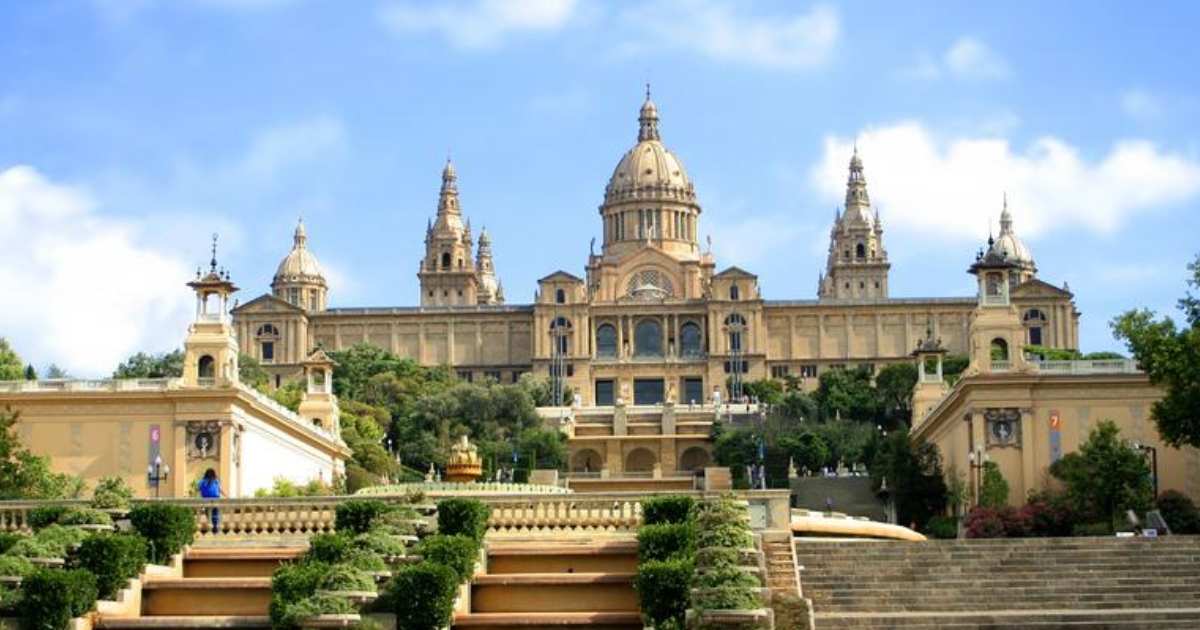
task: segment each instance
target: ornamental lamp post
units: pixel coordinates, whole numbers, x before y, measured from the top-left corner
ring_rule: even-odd
[[[147,474],[148,484],[154,488],[155,498],[159,498],[160,492],[160,483],[167,480],[170,472],[170,467],[162,461],[161,455],[156,455],[152,464],[147,466]]]
[[[990,460],[990,457],[987,452],[977,446],[976,449],[968,453],[969,465],[973,472],[975,490],[974,494],[975,506],[979,505],[980,496],[982,481],[982,471]]]

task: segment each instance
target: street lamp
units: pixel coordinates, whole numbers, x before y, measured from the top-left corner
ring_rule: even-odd
[[[1158,476],[1157,451],[1155,447],[1137,442],[1132,442],[1132,448],[1143,453],[1149,453],[1151,457],[1152,475],[1152,487],[1154,497],[1158,498]]]
[[[155,498],[159,498],[159,492],[160,482],[166,481],[169,475],[170,471],[169,465],[163,463],[161,455],[156,455],[152,464],[147,466],[147,477],[149,485],[154,488]]]
[[[989,455],[983,449],[976,447],[976,449],[968,453],[969,465],[973,472],[975,490],[974,495],[975,501],[975,505],[978,506],[982,480],[982,471],[990,459]]]

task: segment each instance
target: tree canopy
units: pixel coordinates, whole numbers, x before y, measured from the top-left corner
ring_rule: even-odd
[[[8,341],[4,338],[0,336],[0,381],[13,380],[22,380],[25,376],[25,366],[22,360],[11,347]]]
[[[1077,451],[1065,455],[1051,466],[1050,473],[1065,483],[1069,498],[1079,512],[1093,519],[1109,521],[1126,509],[1143,510],[1149,506],[1153,497],[1151,471],[1143,455],[1119,438],[1119,429],[1113,421],[1106,420],[1098,423],[1091,431],[1088,438]]]
[[[131,356],[119,365],[113,373],[113,378],[170,378],[182,376],[184,355],[181,348],[167,353],[153,354],[139,352]]]

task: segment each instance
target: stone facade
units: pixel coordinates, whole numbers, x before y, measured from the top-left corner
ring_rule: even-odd
[[[471,228],[459,205],[457,173],[449,162],[444,170],[436,217],[427,228],[426,253],[420,264],[421,306],[386,308],[325,308],[273,291],[234,309],[234,320],[241,351],[260,359],[279,384],[300,374],[302,361],[315,348],[338,350],[366,342],[428,365],[451,365],[464,378],[514,382],[522,373],[561,374],[583,405],[612,405],[624,390],[633,404],[665,402],[673,390],[677,403],[712,401],[716,391],[727,401],[736,382],[794,374],[812,389],[823,370],[866,365],[877,368],[905,360],[930,328],[952,354],[966,354],[975,297],[893,298],[888,291],[889,266],[881,222],[870,206],[863,160],[855,153],[850,164],[845,207],[832,227],[828,262],[815,299],[764,299],[754,273],[734,267],[719,272],[712,252],[697,241],[702,206],[681,160],[662,143],[657,106],[648,98],[640,110],[637,141],[615,167],[599,207],[602,246],[589,252],[582,277],[560,270],[540,279],[533,304],[506,305],[491,254],[493,244],[483,232],[473,261]],[[1028,270],[1011,289],[1012,303],[1027,317],[1024,332],[1030,342],[1057,348],[1078,347],[1078,316],[1071,293],[1037,279],[1030,256]],[[1029,255],[1016,236],[1005,207],[1001,240]]]

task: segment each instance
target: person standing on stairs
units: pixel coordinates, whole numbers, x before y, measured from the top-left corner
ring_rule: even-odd
[[[208,468],[203,477],[198,484],[199,493],[203,499],[217,499],[222,498],[223,494],[217,474],[213,468]],[[220,517],[220,513],[218,507],[209,508],[209,514],[213,533],[217,533],[219,529]]]

